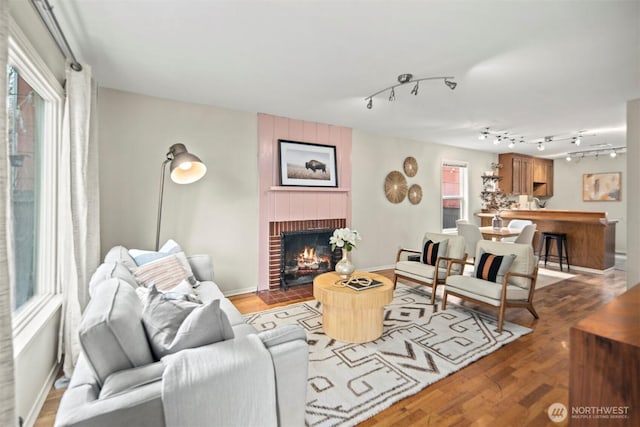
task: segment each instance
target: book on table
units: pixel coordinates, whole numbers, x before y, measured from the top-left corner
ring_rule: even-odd
[[[374,279],[370,279],[362,281],[358,280],[359,278],[349,279],[344,285],[348,287],[357,291],[360,291],[377,287],[383,285],[382,282]]]

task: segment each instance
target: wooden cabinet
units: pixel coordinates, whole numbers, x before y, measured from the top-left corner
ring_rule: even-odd
[[[499,154],[499,163],[502,164],[501,174],[503,178],[501,185],[502,190],[507,194],[518,195],[531,195],[535,196],[548,197],[553,195],[553,160],[540,158],[512,153]]]
[[[554,161],[550,159],[537,158],[533,157],[533,195],[540,197],[548,197],[553,195],[553,185]]]
[[[533,157],[511,153],[499,155],[499,162],[502,166],[501,174],[503,178],[501,186],[503,191],[508,194],[519,195],[529,195],[533,194]]]

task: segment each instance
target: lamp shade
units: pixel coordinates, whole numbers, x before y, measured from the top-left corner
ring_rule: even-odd
[[[173,155],[170,165],[170,177],[175,183],[182,184],[188,184],[197,181],[205,175],[207,170],[206,165],[196,156],[188,152],[186,148],[183,144],[179,143],[173,145],[170,149],[170,151]]]

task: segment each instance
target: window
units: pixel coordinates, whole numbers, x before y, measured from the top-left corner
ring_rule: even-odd
[[[10,162],[9,182],[12,229],[12,298],[14,333],[19,332],[51,300],[58,290],[56,273],[57,163],[59,152],[63,89],[12,20],[10,28],[7,75],[7,126]]]
[[[467,163],[451,161],[443,161],[441,171],[442,193],[442,226],[443,232],[454,231],[456,227],[456,220],[461,219],[466,219],[468,214],[468,182]]]

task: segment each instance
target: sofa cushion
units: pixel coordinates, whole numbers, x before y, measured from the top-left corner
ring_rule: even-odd
[[[184,349],[197,347],[233,338],[234,334],[228,319],[224,311],[220,309],[220,300],[214,300],[202,305],[180,299],[171,299],[164,295],[152,285],[143,314],[143,322],[153,353],[157,359]]]
[[[128,267],[126,267],[124,263],[117,261],[119,262],[105,262],[98,267],[92,276],[89,283],[89,293],[92,298],[96,290],[94,288],[106,280],[113,278],[120,278],[130,285],[134,289],[138,287],[139,285],[136,279]]]
[[[421,259],[423,263],[428,265],[435,266],[438,258],[446,256],[448,243],[448,240],[443,240],[439,242],[434,242],[428,238],[423,244],[423,248],[422,255]]]
[[[149,347],[141,320],[142,314],[142,307],[135,290],[128,284],[117,277],[106,281],[95,288],[95,293],[84,312],[79,331],[80,343],[87,360],[101,386],[110,374],[117,371],[142,366],[154,361]]]
[[[481,250],[479,250],[480,255],[479,259],[476,259],[475,274],[477,278],[493,282],[502,283],[505,275],[509,270],[516,256],[512,254],[506,255],[497,255]]]

